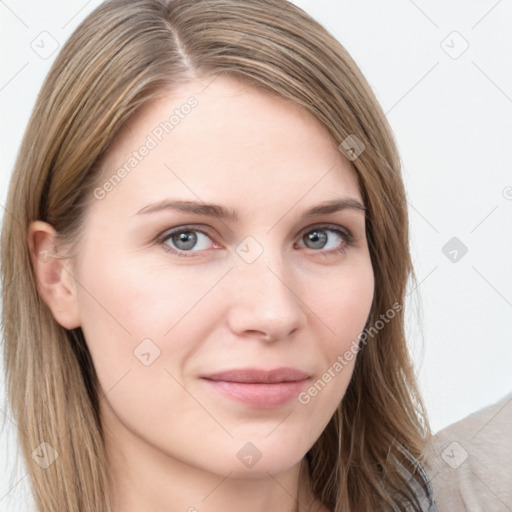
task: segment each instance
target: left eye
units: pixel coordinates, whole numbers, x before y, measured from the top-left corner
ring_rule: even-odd
[[[325,226],[323,227],[315,228],[305,233],[300,239],[305,243],[307,248],[323,250],[336,250],[340,251],[344,249],[346,245],[350,242],[350,234],[338,228]]]
[[[166,250],[179,256],[187,257],[189,253],[194,253],[209,249],[215,246],[210,235],[196,228],[180,228],[163,235],[160,240]],[[304,244],[302,247],[315,250],[317,252],[337,253],[345,250],[352,240],[350,233],[338,227],[328,226],[321,226],[307,231],[302,235],[300,239]]]

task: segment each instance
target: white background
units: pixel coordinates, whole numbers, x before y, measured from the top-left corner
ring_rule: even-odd
[[[419,286],[409,297],[408,336],[434,432],[511,392],[512,334],[512,6],[510,0],[478,2],[409,0],[372,1],[294,0],[336,36],[362,69],[389,119],[401,153],[409,201],[413,256]],[[37,93],[56,53],[44,60],[31,48],[45,37],[47,50],[52,44],[45,31],[61,46],[81,20],[101,2],[96,0],[48,1],[43,2],[7,0],[0,2],[0,34],[2,58],[0,73],[1,152],[0,204],[4,206],[9,175]],[[4,388],[0,379],[0,423],[6,414],[6,428],[0,435],[0,511],[21,510],[22,497],[27,494],[24,468],[13,469],[16,429],[3,402]],[[453,236],[457,237],[469,251],[453,263],[441,250]]]

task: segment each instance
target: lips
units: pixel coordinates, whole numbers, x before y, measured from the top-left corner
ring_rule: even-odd
[[[282,368],[267,370],[248,368],[231,370],[219,372],[202,377],[202,379],[209,388],[221,395],[237,402],[257,408],[269,408],[281,406],[288,402],[298,395],[310,378],[309,374],[296,368]]]
[[[309,374],[300,370],[292,368],[283,368],[268,370],[263,370],[247,368],[248,369],[235,369],[216,373],[203,377],[209,380],[229,382],[248,383],[261,383],[268,384],[284,382],[295,382],[304,380],[309,378]]]

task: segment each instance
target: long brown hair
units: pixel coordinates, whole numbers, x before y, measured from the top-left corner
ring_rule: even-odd
[[[101,5],[82,22],[60,52],[40,92],[17,158],[10,186],[2,235],[3,323],[8,398],[16,421],[26,435],[19,440],[39,512],[86,512],[110,511],[107,471],[98,405],[102,395],[81,329],[66,330],[57,323],[39,295],[27,245],[28,226],[37,219],[50,223],[64,241],[77,241],[82,218],[98,177],[98,164],[127,120],[157,95],[197,76],[213,79],[220,75],[235,77],[298,104],[317,118],[342,150],[356,140],[361,154],[346,153],[358,178],[367,211],[366,230],[375,278],[375,294],[367,326],[378,332],[361,342],[352,380],[333,418],[307,455],[314,495],[332,511],[419,509],[418,490],[428,488],[419,463],[429,430],[405,341],[403,307],[407,282],[412,273],[408,242],[408,219],[398,153],[389,125],[369,85],[343,46],[301,9],[284,0],[110,0]],[[58,461],[43,471],[32,461],[31,452],[44,441],[58,453]],[[395,305],[393,319],[384,323],[381,316]]]

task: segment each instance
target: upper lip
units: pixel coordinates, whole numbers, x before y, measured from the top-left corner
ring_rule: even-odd
[[[268,370],[252,368],[246,368],[234,369],[218,372],[202,377],[209,380],[219,381],[245,383],[269,383],[292,382],[301,381],[309,378],[309,374],[303,371],[293,368],[283,367]]]

